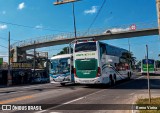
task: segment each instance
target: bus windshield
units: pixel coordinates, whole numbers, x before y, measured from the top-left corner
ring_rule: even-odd
[[[65,74],[70,72],[70,65],[68,63],[68,59],[70,58],[62,58],[58,59],[55,59],[51,60],[51,66],[52,64],[51,68],[52,66],[51,70],[53,73],[54,74]]]
[[[154,60],[148,59],[148,64],[154,64]],[[142,63],[145,64],[147,64],[147,60],[145,59],[143,59]]]
[[[89,42],[87,43],[80,43],[75,45],[75,52],[84,51],[96,51],[96,42]]]

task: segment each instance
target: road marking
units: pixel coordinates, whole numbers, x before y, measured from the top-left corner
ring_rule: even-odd
[[[0,104],[6,104],[19,101],[29,99],[35,97],[32,95],[27,95],[29,96],[24,96],[10,99],[6,100],[0,101]]]
[[[46,110],[35,112],[36,113],[41,113],[51,109],[56,109],[54,108],[60,107],[67,104],[80,100],[84,98],[85,97],[81,97],[76,99],[75,99],[61,104],[54,107],[52,107]],[[57,113],[61,113],[59,112],[57,112]],[[56,112],[55,112],[55,113],[56,113]]]
[[[8,87],[1,90],[0,91],[7,91],[11,89],[14,90],[12,89],[17,89],[21,88],[26,89],[31,88],[44,86],[51,85],[49,82],[48,84],[44,84],[36,85],[25,86],[17,87],[19,86],[15,87]]]
[[[2,96],[8,94],[12,94],[16,93],[25,92],[23,91],[11,92],[8,93],[6,90],[6,94],[4,91],[3,94],[0,94]]]
[[[85,97],[81,97],[76,99],[63,103],[64,105],[67,104],[80,100],[84,98]]]
[[[44,110],[35,112],[33,113],[42,113],[48,110]]]
[[[49,112],[52,113],[63,113],[61,112]]]
[[[136,93],[131,93],[128,95],[134,95]]]
[[[21,87],[27,89],[28,88],[32,88],[37,87],[51,85],[49,84],[39,84],[41,85],[36,85],[24,87]],[[17,88],[18,88],[18,87],[17,86]]]
[[[50,108],[46,110],[35,112],[33,113],[42,113],[55,108],[60,107],[66,104],[69,104],[76,101],[86,98],[88,96],[90,96],[103,91],[108,90],[117,86],[123,85],[129,82],[132,82],[133,81],[141,78],[145,76],[141,76],[137,78],[136,78],[131,81],[126,82],[112,87],[108,89],[99,90],[99,91],[86,95],[73,100],[66,102],[56,106]]]
[[[16,93],[24,92],[27,91],[23,89],[36,88],[37,87],[46,86],[50,84],[44,84],[46,85],[43,84],[41,85],[32,86],[22,87],[24,86],[18,87],[8,88],[0,90],[1,92],[0,93],[2,93],[4,94],[0,94],[0,95],[4,96],[2,95],[6,95],[5,91],[6,92],[9,92],[11,89],[12,91],[20,88],[22,88],[22,90],[20,89],[21,91],[12,92],[6,94],[11,94]]]

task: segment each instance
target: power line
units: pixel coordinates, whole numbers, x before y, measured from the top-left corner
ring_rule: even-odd
[[[103,0],[103,2],[95,17],[89,27],[87,31],[89,31],[92,26],[95,22],[101,11],[106,1],[107,0]]]
[[[8,22],[0,21],[2,23],[8,24],[21,27],[30,28],[34,29],[38,29],[41,30],[39,29],[43,30],[54,31],[62,32],[66,32],[67,31],[62,31],[56,30],[45,28],[39,28],[31,26],[30,26],[19,24]]]
[[[0,37],[0,39],[3,39],[8,40],[6,38]]]
[[[8,50],[8,48],[2,45],[0,45],[0,47],[7,48]]]
[[[0,38],[1,39],[2,39],[6,41],[8,41],[8,39],[1,37]],[[21,41],[19,40],[11,39],[9,40],[16,41]]]

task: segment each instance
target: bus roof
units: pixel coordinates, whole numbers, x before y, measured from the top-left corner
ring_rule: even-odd
[[[77,41],[77,43],[74,44],[79,44],[79,43],[87,43],[87,42],[98,42],[103,44],[108,45],[113,47],[119,49],[123,50],[127,52],[128,50],[110,44],[112,44],[104,43],[105,42],[97,41],[97,40],[85,40],[85,39],[80,39]],[[92,38],[89,38],[89,39],[92,39]],[[76,41],[75,41],[76,42]],[[78,42],[79,41],[79,42]]]
[[[112,47],[125,51],[128,52],[128,50],[120,47],[116,46],[106,43],[99,41],[98,42]]]
[[[72,54],[63,54],[61,55],[57,55],[50,58],[52,59],[56,59],[63,58],[67,58],[72,56]]]

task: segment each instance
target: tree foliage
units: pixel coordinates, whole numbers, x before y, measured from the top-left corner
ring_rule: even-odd
[[[135,67],[134,66],[136,62],[136,56],[135,58],[132,52],[126,52],[122,54],[122,58],[123,57],[127,60],[131,67]]]
[[[65,54],[69,54],[69,47],[65,47],[58,53],[56,54],[58,55]],[[73,48],[71,48],[71,54],[73,52]],[[53,56],[55,56],[54,54]]]
[[[160,61],[158,60],[156,60],[156,67],[159,68],[160,68]]]
[[[142,60],[138,61],[137,65],[140,67],[141,67],[141,61]]]

